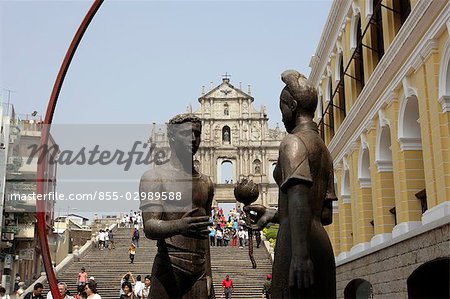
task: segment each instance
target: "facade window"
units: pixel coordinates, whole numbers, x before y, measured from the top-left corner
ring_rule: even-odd
[[[377,57],[379,62],[384,54],[384,44],[383,35],[382,16],[381,5],[377,6],[379,0],[373,0],[373,6],[374,10],[373,15],[370,21],[371,31],[371,45],[372,51],[376,52]]]
[[[340,54],[338,60],[339,58],[339,65],[338,63],[339,71],[339,76],[340,80],[338,84],[338,88],[337,93],[338,97],[337,106],[338,110],[337,110],[339,122],[339,125],[343,121],[346,115],[345,94],[345,82],[344,78],[345,74],[345,71],[343,63],[343,56],[344,55]]]
[[[393,6],[395,18],[396,19],[398,26],[397,32],[406,21],[411,11],[411,5],[410,0],[395,0],[393,1],[394,7]]]
[[[334,128],[334,116],[333,105],[334,107],[333,98],[333,91],[332,84],[331,79],[332,81],[331,75],[328,79],[328,84],[327,89],[328,97],[327,101],[329,101],[329,105],[328,105],[326,113],[327,115],[327,124],[329,131],[329,142],[334,136],[335,131]]]
[[[230,127],[226,126],[224,126],[222,130],[222,139],[223,143],[230,144],[231,144],[231,132]]]
[[[323,140],[325,140],[325,128],[323,116],[324,111],[323,110],[323,95],[320,94],[319,99],[319,103],[318,107],[319,111],[318,110],[319,116],[319,132],[322,139]]]
[[[356,31],[356,39],[357,43],[356,52],[354,56],[355,64],[355,78],[357,86],[357,96],[359,95],[363,88],[365,83],[364,78],[364,63],[363,59],[362,42],[361,21],[360,16],[358,19]]]

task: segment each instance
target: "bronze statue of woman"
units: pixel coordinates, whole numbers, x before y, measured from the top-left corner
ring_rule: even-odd
[[[272,291],[272,298],[336,298],[336,288],[335,261],[330,240],[323,226],[331,223],[331,215],[332,201],[336,199],[334,191],[333,165],[331,156],[318,132],[317,126],[313,119],[317,103],[317,93],[314,87],[308,84],[306,77],[296,71],[288,70],[281,75],[282,80],[286,85],[283,89],[280,96],[280,106],[283,122],[288,133],[280,145],[278,162],[274,172],[274,177],[279,187],[278,210],[268,209],[261,205],[254,205],[246,207],[246,211],[256,212],[252,217],[253,221],[260,229],[270,222],[276,222],[280,224],[276,245],[273,268]]]

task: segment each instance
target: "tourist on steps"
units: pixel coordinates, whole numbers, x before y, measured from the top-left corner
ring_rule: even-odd
[[[225,299],[231,299],[231,295],[233,291],[233,283],[229,276],[230,275],[226,275],[226,277],[222,282],[222,289],[223,287],[222,295],[225,295]]]
[[[213,226],[211,229],[210,227],[210,232],[209,236],[210,240],[210,246],[215,246],[215,239],[216,231]]]
[[[73,296],[70,295],[67,286],[67,284],[63,282],[59,282],[58,284],[58,288],[60,295],[62,299],[73,299]],[[51,292],[50,290],[47,294],[46,299],[53,299],[53,297]]]
[[[114,239],[114,235],[112,229],[108,232],[109,244],[110,242],[109,249],[115,249]]]
[[[87,294],[85,290],[85,285],[79,285],[77,289],[77,293],[74,298],[77,299],[85,299],[87,298]]]
[[[121,294],[120,299],[135,299],[131,283],[128,281],[122,283],[122,288],[123,294]]]
[[[139,229],[137,229],[136,226],[133,230],[132,238],[132,242],[138,247],[139,247],[139,237],[140,239],[139,233]]]
[[[77,284],[78,285],[82,285],[84,286],[87,282],[88,273],[86,272],[84,267],[82,267],[80,272],[78,273]]]
[[[268,274],[267,277],[266,281],[264,282],[263,289],[263,299],[272,299],[271,292],[271,274]]]
[[[98,294],[97,289],[97,285],[95,282],[91,281],[90,281],[85,285],[85,290],[87,295],[87,299],[101,299],[101,296]]]
[[[25,299],[44,299],[44,297],[42,295],[43,288],[43,284],[38,282],[38,283],[35,284],[33,288],[33,291],[26,294],[24,298]]]
[[[10,299],[10,298],[9,294],[6,294],[6,289],[4,287],[0,287],[0,299]]]
[[[256,242],[256,247],[259,248],[261,244],[261,234],[260,230],[256,230],[254,231]]]
[[[136,282],[134,286],[134,294],[136,299],[141,299],[142,295],[142,292],[144,285],[141,280],[141,275],[137,275],[136,280]]]
[[[151,287],[151,275],[148,275],[145,277],[144,286],[142,290],[142,298],[140,299],[148,299]]]
[[[125,274],[121,279],[120,286],[121,284],[120,289],[120,295],[124,294],[123,293],[123,291],[122,287],[123,283],[128,281],[129,282],[133,284],[135,284],[135,279],[132,274],[133,273],[129,272]]]
[[[128,250],[129,252],[130,263],[134,263],[134,260],[136,252],[136,245],[134,243],[130,243],[132,244],[130,245]]]

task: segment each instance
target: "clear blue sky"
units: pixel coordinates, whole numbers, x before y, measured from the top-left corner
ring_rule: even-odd
[[[97,123],[163,123],[176,114],[184,111],[189,103],[196,111],[202,85],[209,87],[211,81],[218,86],[225,71],[231,74],[231,83],[238,87],[240,80],[245,88],[251,83],[256,108],[267,105],[271,127],[281,120],[278,104],[279,94],[283,85],[280,79],[281,72],[290,67],[308,75],[310,71],[308,66],[311,56],[315,53],[332,1],[298,1],[105,1],[87,31],[72,63],[65,81],[56,110],[55,122],[76,124]],[[82,19],[91,5],[91,1],[0,1],[0,66],[0,84],[2,99],[6,101],[6,89],[12,90],[11,101],[19,113],[30,113],[35,110],[44,115],[49,96],[64,55]]]

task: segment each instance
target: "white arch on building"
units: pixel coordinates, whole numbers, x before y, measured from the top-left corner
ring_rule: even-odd
[[[360,19],[360,13],[359,8],[357,8],[353,10],[353,15],[351,21],[350,41],[350,47],[351,51],[352,51],[356,50],[357,44],[358,43],[357,38],[358,26],[358,22]]]
[[[318,111],[317,115],[318,117],[318,121],[320,121],[323,117],[322,110],[323,112],[323,95],[321,89],[322,88],[318,88],[318,102],[317,111]]]
[[[370,18],[373,14],[374,7],[373,4],[373,0],[366,0],[365,9],[366,7],[366,18]]]
[[[449,37],[444,46],[442,58],[441,59],[439,77],[439,102],[441,103],[443,112],[445,113],[450,111],[450,37]],[[448,34],[450,35],[450,30]]]
[[[392,157],[391,142],[391,137],[390,126],[387,124],[383,125],[379,125],[377,133],[376,149],[375,154],[375,158],[376,156],[375,162],[377,166],[379,172],[389,172],[393,171]]]
[[[332,77],[333,76],[329,75],[327,80],[326,97],[326,102],[329,103],[331,102],[332,96]]]
[[[346,160],[344,157],[343,161],[343,165],[344,165],[343,169],[343,173],[341,185],[341,194],[344,203],[350,203],[351,201],[351,196],[350,177],[350,171]]]
[[[364,141],[361,142],[361,147],[359,155],[358,172],[358,179],[360,183],[360,187],[363,188],[370,188],[371,186],[370,160],[370,156],[368,144]]]
[[[422,150],[421,135],[420,120],[419,107],[417,93],[412,89],[405,91],[405,96],[402,101],[399,111],[398,124],[398,141],[399,141],[401,150]]]
[[[338,49],[338,51],[336,56],[335,69],[335,80],[336,84],[341,80],[340,76],[341,70],[341,62],[343,59],[343,52],[342,48]]]

